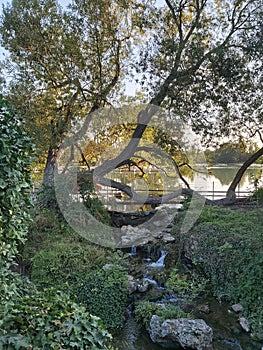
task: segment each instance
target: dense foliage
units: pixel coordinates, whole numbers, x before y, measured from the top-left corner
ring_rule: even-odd
[[[143,325],[147,328],[153,315],[158,315],[163,321],[167,319],[185,318],[190,317],[191,317],[191,315],[185,312],[178,306],[176,306],[172,304],[158,304],[154,302],[147,301],[143,301],[139,303],[138,303],[135,308],[135,317],[138,322]]]
[[[207,150],[205,153],[207,159],[209,163],[214,164],[221,164],[242,163],[244,162],[255,152],[256,146],[251,146],[250,150],[245,148],[247,147],[243,144],[233,143],[222,143],[219,148],[215,150]]]
[[[179,295],[183,297],[185,299],[189,298],[187,297],[193,298],[204,292],[207,288],[208,280],[191,271],[191,274],[181,273],[180,273],[178,268],[174,267],[170,273],[169,277],[166,283],[167,288],[168,287],[169,292],[175,292]]]
[[[261,203],[262,205],[263,201],[263,187],[260,187],[256,186],[256,188],[254,192],[253,193],[250,198],[251,200],[252,201],[256,201],[254,202]]]
[[[196,263],[201,267],[205,274],[210,279],[210,283],[213,294],[220,299],[225,299],[231,302],[240,302],[245,308],[244,314],[250,322],[252,327],[255,332],[263,333],[263,320],[262,301],[263,279],[263,223],[262,219],[263,213],[262,209],[248,211],[215,208],[211,207],[205,207],[198,223],[191,233],[192,237],[196,243],[192,253]]]
[[[23,261],[25,266],[29,267],[30,279],[40,288],[56,286],[59,290],[70,291],[75,288],[76,284],[89,272],[95,268],[101,267],[107,262],[106,257],[106,250],[100,247],[90,243],[75,232],[65,221],[57,211],[45,209],[41,209],[39,213],[35,216],[34,221],[29,229],[28,240],[23,250]]]
[[[122,267],[112,265],[102,270],[89,273],[84,280],[78,290],[77,295],[79,302],[85,303],[88,311],[99,316],[107,327],[114,328],[122,326],[125,318],[125,310],[127,306],[127,276]]]
[[[181,135],[185,142],[182,148],[189,148],[187,133],[175,133],[172,141],[168,134],[175,129],[174,122],[181,120],[203,136],[201,141],[209,145],[220,143],[225,135],[235,142],[246,138],[248,143],[262,131],[262,7],[257,0],[222,1],[212,0],[159,1],[137,0],[130,1],[106,0],[84,2],[74,0],[67,6],[60,7],[57,0],[17,0],[3,7],[3,15],[0,20],[0,41],[9,54],[9,59],[2,63],[9,76],[4,88],[17,109],[28,119],[27,127],[37,144],[38,154],[47,160],[43,179],[46,185],[53,186],[55,169],[59,168],[58,153],[66,136],[71,136],[72,146],[68,161],[72,160],[74,150],[78,150],[80,162],[90,162],[90,168],[97,171],[99,182],[105,185],[105,176],[125,161],[130,163],[141,145],[140,141],[147,135],[147,126],[155,124],[154,115],[148,105],[160,106],[170,111],[162,122],[155,125],[160,131],[156,133],[154,142],[161,146],[165,152],[179,153],[176,140]],[[100,111],[103,107],[111,115],[110,105],[115,107],[123,102],[123,84],[127,85],[127,74],[132,81],[141,83],[142,92],[134,100],[147,102],[136,115],[134,128],[129,128],[126,118],[111,130]],[[118,142],[127,141],[125,149],[115,148],[109,162],[102,158],[103,150],[116,142],[104,143],[107,137]],[[80,144],[80,136],[87,131],[86,145],[93,150],[90,158],[85,161],[85,145]],[[99,117],[102,138],[91,132],[95,114]],[[115,187],[132,197],[132,191],[122,183],[114,183]],[[151,161],[151,148],[144,148],[144,159]],[[78,132],[75,128],[80,120],[84,120],[84,128]],[[227,196],[234,197],[236,186],[235,182]],[[263,147],[260,152],[251,162],[255,162],[263,153]],[[241,175],[234,181],[240,183]],[[95,161],[100,154],[100,162]]]
[[[78,173],[77,177],[78,187],[79,192],[85,206],[90,214],[97,220],[105,224],[109,224],[110,222],[109,214],[98,197],[96,193],[94,184],[92,180],[92,174],[88,171],[82,170]]]
[[[1,99],[0,112],[1,131],[0,144],[0,227],[0,308],[0,349],[69,349],[108,349],[107,344],[111,337],[98,318],[89,314],[84,307],[73,302],[68,295],[62,294],[53,289],[46,289],[41,292],[37,291],[33,285],[11,270],[10,267],[14,268],[17,257],[22,245],[26,241],[30,219],[30,177],[29,170],[32,147],[29,137],[21,130],[22,120],[15,115],[6,102]]]
[[[19,297],[14,295],[6,304],[0,304],[1,317],[0,326],[0,348],[3,349],[70,349],[108,349],[107,343],[111,338],[110,334],[104,329],[101,322],[98,317],[93,316],[86,312],[85,307],[72,302],[68,296],[57,292],[53,289],[47,289],[41,292],[34,290]]]
[[[22,121],[11,109],[6,101],[0,96],[0,259],[8,260],[18,254],[18,246],[26,241],[27,230],[30,219],[29,210],[30,205],[29,192],[31,187],[30,172],[30,159],[33,150],[32,145],[28,136],[21,128]]]

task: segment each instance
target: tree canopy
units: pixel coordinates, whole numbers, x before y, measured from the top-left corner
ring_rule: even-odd
[[[167,150],[168,140],[167,134],[174,129],[173,121],[181,120],[202,135],[203,144],[216,144],[224,135],[235,139],[261,135],[262,129],[261,57],[262,51],[262,8],[257,0],[223,1],[190,0],[180,1],[165,0],[162,7],[153,1],[94,1],[84,2],[76,0],[66,8],[61,8],[55,0],[35,1],[16,0],[4,8],[0,29],[2,45],[11,53],[5,67],[11,76],[6,82],[7,95],[26,118],[29,130],[38,141],[39,152],[47,156],[44,182],[52,186],[58,151],[64,138],[76,123],[84,119],[84,129],[88,131],[95,112],[100,108],[120,104],[125,80],[129,77],[140,82],[146,103],[133,120],[133,127],[127,135],[126,146],[93,169],[100,183],[110,185],[105,175],[125,162],[129,162],[140,149],[140,144],[156,112],[155,106],[164,108],[168,113],[156,133],[155,141]],[[131,189],[115,182],[116,187],[132,195]],[[102,128],[109,128],[102,113]],[[251,161],[263,155],[262,147]],[[241,171],[251,164],[249,160]],[[233,195],[236,184],[229,193]],[[174,154],[179,148],[171,148]],[[114,130],[117,137],[120,130]],[[74,140],[72,147],[77,147]],[[78,135],[73,135],[76,141]]]
[[[120,82],[119,78],[123,73],[122,68],[125,63],[129,49],[131,33],[133,26],[133,12],[137,11],[130,1],[130,5],[116,1],[92,1],[86,2],[76,1],[65,10],[54,0],[41,1],[16,1],[4,8],[2,20],[2,44],[10,53],[10,58],[5,67],[11,75],[9,83],[9,98],[20,111],[26,116],[28,128],[36,140],[40,153],[48,151],[49,163],[54,163],[57,151],[63,137],[76,119],[82,118],[106,103],[109,95],[113,95],[116,91]],[[52,167],[46,171],[46,183],[52,182]]]

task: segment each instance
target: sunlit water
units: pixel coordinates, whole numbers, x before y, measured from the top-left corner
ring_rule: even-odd
[[[239,168],[238,165],[231,166],[222,164],[208,168],[200,167],[197,172],[188,172],[184,177],[192,189],[197,191],[201,194],[210,199],[219,199],[225,197],[227,190]],[[157,195],[161,196],[179,189],[186,187],[176,174],[168,175],[158,171],[153,171],[146,174],[145,178],[141,178],[139,171],[115,171],[110,175],[111,179],[125,183],[130,186],[145,199],[150,195]],[[97,191],[100,198],[108,209],[125,212],[131,212],[138,209],[138,203],[135,203],[118,190],[114,190],[104,187],[98,186]],[[245,197],[252,193],[255,189],[255,184],[263,186],[263,165],[254,165],[247,169],[236,190],[237,197]]]

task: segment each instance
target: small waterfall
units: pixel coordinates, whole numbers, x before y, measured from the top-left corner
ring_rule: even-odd
[[[156,286],[157,287],[158,285],[157,281],[153,279],[148,277],[144,277],[143,280],[144,281],[149,283],[153,286]]]
[[[137,247],[133,245],[131,248],[131,250],[129,254],[130,257],[135,257],[137,254]]]
[[[164,268],[165,266],[164,261],[167,254],[166,251],[162,250],[161,251],[161,255],[157,262],[154,262],[148,265],[149,267],[156,268]]]
[[[148,246],[147,249],[147,256],[144,260],[144,261],[148,262],[152,261],[151,256],[151,246]]]

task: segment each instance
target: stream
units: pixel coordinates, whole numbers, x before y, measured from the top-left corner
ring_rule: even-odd
[[[189,310],[194,314],[195,318],[202,318],[213,330],[213,337],[212,350],[263,350],[263,343],[255,342],[248,333],[243,330],[239,324],[237,318],[237,314],[230,310],[232,306],[226,303],[220,303],[214,298],[210,296],[203,296],[193,301],[189,302]],[[169,294],[164,286],[159,284],[155,279],[156,271],[164,272],[166,268],[165,261],[167,254],[165,250],[159,249],[157,261],[152,261],[149,256],[140,259],[137,254],[137,249],[133,246],[130,253],[130,262],[134,264],[141,264],[141,268],[143,276],[142,281],[146,282],[150,284],[149,290],[144,293],[140,293],[136,292],[133,296],[134,300],[141,300],[149,298],[149,294],[154,297],[152,300],[157,301],[168,300],[170,303],[177,302],[176,296]],[[146,329],[140,327],[135,320],[132,311],[132,303],[127,310],[128,317],[123,328],[116,337],[114,345],[120,350],[160,350],[164,348],[159,345],[152,342]],[[184,348],[175,346],[171,349],[179,350]],[[208,311],[202,310],[203,306],[207,307]]]

